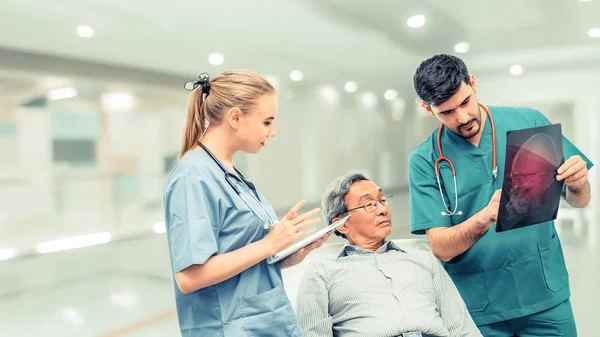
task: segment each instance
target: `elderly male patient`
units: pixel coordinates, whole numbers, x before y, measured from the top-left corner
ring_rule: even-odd
[[[365,337],[418,336],[452,337],[457,336],[481,336],[456,288],[438,260],[429,252],[421,251],[409,253],[387,239],[391,231],[391,210],[389,206],[390,196],[385,196],[379,186],[357,173],[339,178],[328,187],[322,198],[322,211],[329,223],[348,214],[353,214],[335,233],[348,241],[337,255],[314,261],[308,266],[301,282],[297,301],[297,314],[306,337],[335,336]]]

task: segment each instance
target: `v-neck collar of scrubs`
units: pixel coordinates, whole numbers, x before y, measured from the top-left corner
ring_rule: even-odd
[[[486,117],[482,127],[482,135],[480,141],[479,146],[476,146],[467,140],[458,135],[446,128],[442,131],[446,134],[442,136],[445,136],[449,141],[449,142],[458,147],[466,153],[473,157],[480,157],[485,156],[491,154],[492,150],[492,139],[491,128],[489,124],[489,119],[490,119],[482,108],[480,108],[482,116],[483,117],[484,113]],[[490,109],[490,114],[492,113]]]
[[[224,166],[227,173],[240,183],[240,187],[249,193],[251,192],[260,202],[264,201],[258,192],[254,183],[243,177],[235,171],[232,172],[228,167]],[[216,162],[211,158],[209,154],[201,149],[197,148],[192,151],[199,151],[206,158],[213,163],[217,170],[222,172],[225,174]]]

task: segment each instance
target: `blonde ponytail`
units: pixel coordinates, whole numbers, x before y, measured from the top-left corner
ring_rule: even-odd
[[[202,87],[198,86],[194,91],[190,99],[184,131],[182,144],[179,156],[179,160],[190,150],[194,148],[199,141],[204,131],[205,110],[204,105],[205,100],[203,96]]]

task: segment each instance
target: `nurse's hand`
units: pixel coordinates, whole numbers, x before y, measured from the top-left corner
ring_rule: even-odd
[[[309,219],[320,212],[319,208],[314,209],[298,216],[298,211],[305,205],[306,201],[302,200],[291,209],[273,228],[263,240],[266,242],[268,251],[273,255],[279,252],[297,240],[307,235],[314,233],[317,229],[302,230],[319,222],[319,218],[313,219]]]
[[[563,165],[560,166],[557,171],[558,174],[556,178],[559,181],[564,180],[565,185],[572,191],[576,193],[584,188],[586,184],[588,176],[588,171],[586,162],[578,155],[575,155],[566,160]]]
[[[332,233],[330,233],[317,240],[311,244],[295,252],[295,253],[284,259],[280,263],[280,268],[283,269],[293,266],[302,262],[311,251],[322,246],[325,241],[330,237]]]

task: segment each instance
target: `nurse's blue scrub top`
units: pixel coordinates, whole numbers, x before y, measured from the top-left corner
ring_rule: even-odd
[[[444,265],[457,287],[477,325],[483,325],[525,316],[548,309],[566,300],[570,295],[568,276],[561,245],[553,221],[499,233],[495,231],[495,224],[470,248]],[[474,146],[466,140],[444,128],[442,138],[443,153],[453,162],[456,170],[459,202],[458,210],[464,212],[459,216],[442,216],[440,212],[445,211],[441,198],[434,171],[434,165],[439,153],[437,147],[437,129],[410,155],[409,162],[410,212],[411,233],[424,234],[427,228],[448,227],[462,223],[487,205],[496,189],[502,188],[504,173],[507,131],[552,124],[540,112],[532,109],[488,106],[494,120],[497,140],[497,154],[498,178],[492,179],[492,140],[489,119],[485,122],[479,147]],[[440,170],[444,195],[451,202],[451,211],[456,203],[452,173],[447,163],[441,162]],[[569,141],[563,136],[563,152],[565,160],[574,155],[580,155],[587,163],[588,170],[594,165]]]
[[[165,184],[165,220],[173,275],[194,264],[203,264],[212,256],[233,251],[265,237],[268,232],[264,225],[235,192],[225,179],[225,174],[205,151],[197,149],[187,153],[171,172]],[[269,266],[264,260],[230,279],[189,294],[183,294],[175,284],[176,305],[180,329],[183,337],[208,336],[212,337],[265,336],[302,336],[302,332],[283,286],[279,262]],[[278,219],[273,209],[251,182],[246,181],[252,191],[242,189],[243,193],[254,193],[269,211],[273,219]],[[244,195],[245,200],[265,219],[269,219],[260,205],[249,195]]]

